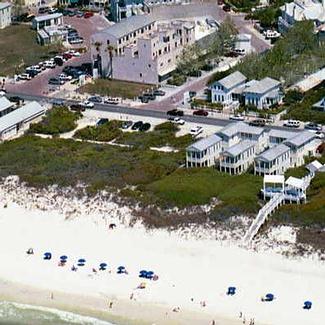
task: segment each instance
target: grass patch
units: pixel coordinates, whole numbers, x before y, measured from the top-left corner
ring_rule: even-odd
[[[83,86],[78,90],[82,93],[86,93],[94,95],[108,96],[115,97],[128,98],[133,99],[137,97],[147,90],[151,90],[154,86],[152,85],[125,81],[104,79],[98,79],[93,82]]]
[[[60,50],[60,46],[56,45],[44,46],[37,44],[36,35],[36,31],[32,30],[29,25],[12,25],[0,31],[0,75],[4,76],[17,74],[23,71],[25,67],[38,63],[39,61],[43,61],[51,57]]]
[[[71,112],[67,107],[54,107],[52,110],[48,110],[44,118],[39,123],[31,124],[30,128],[30,132],[33,133],[47,134],[54,135],[71,131],[77,127],[76,121],[82,116],[80,113]]]
[[[224,209],[229,206],[239,211],[249,213],[258,211],[258,194],[262,185],[262,178],[248,174],[233,176],[227,174],[221,173],[216,170],[211,168],[207,169],[180,169],[172,174],[145,187],[146,191],[151,192],[157,197],[157,201],[164,205],[173,205],[181,207],[192,205],[198,205],[210,203],[211,198],[216,197],[223,202],[216,209]]]
[[[75,134],[74,135],[75,138],[80,138],[78,139],[86,140],[101,141],[108,142],[116,138],[122,134],[122,132],[119,128],[121,127],[122,123],[121,121],[113,120],[105,124],[97,126],[88,126],[82,129],[77,130]]]
[[[192,136],[188,135],[177,137],[175,135],[179,128],[178,126],[170,122],[166,122],[156,126],[153,131],[145,132],[125,132],[118,138],[116,142],[133,146],[139,148],[146,149],[144,148],[157,147],[169,146],[177,149],[185,149],[189,144],[193,142]]]

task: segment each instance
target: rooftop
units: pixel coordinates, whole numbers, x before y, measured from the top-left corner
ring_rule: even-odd
[[[269,137],[275,137],[284,139],[288,139],[293,137],[298,134],[297,133],[297,132],[288,131],[279,129],[271,129],[269,132]]]
[[[255,146],[256,144],[256,142],[248,140],[244,140],[235,145],[232,146],[225,150],[224,153],[225,154],[235,157],[244,152],[250,148]]]
[[[34,116],[38,116],[39,115],[45,111],[43,107],[38,103],[34,101],[33,101],[14,111],[0,118],[0,133],[13,126],[18,123],[22,122]]]
[[[5,110],[15,105],[13,104],[15,103],[10,102],[5,96],[1,96],[3,97],[0,97],[0,112]]]
[[[235,122],[237,123],[232,123],[229,125],[220,130],[217,134],[222,135],[224,135],[228,137],[231,137],[239,133],[243,133],[259,135],[263,133],[264,131],[264,129],[259,127],[251,126],[243,122]]]
[[[63,17],[62,13],[56,13],[52,14],[40,16],[35,17],[34,19],[36,22],[40,22],[48,20],[55,19],[62,17]]]
[[[220,137],[215,134],[210,135],[210,136],[200,140],[190,145],[187,149],[189,150],[193,150],[202,151],[214,145],[222,140]]]
[[[255,93],[259,94],[263,94],[267,92],[273,88],[280,85],[280,82],[274,79],[267,77],[263,79],[254,83],[250,86],[246,88],[244,92]]]
[[[303,145],[316,138],[316,135],[313,133],[309,131],[304,131],[285,141],[285,144],[290,144],[296,147],[299,147]]]
[[[279,144],[279,145],[273,147],[265,151],[261,154],[256,157],[257,160],[261,160],[265,161],[270,162],[287,152],[291,149],[287,146],[283,144]]]
[[[12,6],[12,4],[8,2],[0,2],[0,10],[2,10],[8,7]]]
[[[120,38],[133,32],[136,30],[140,29],[145,26],[155,22],[156,20],[155,18],[149,15],[140,15],[132,16],[115,24],[104,30],[98,33],[104,33],[109,34],[117,38]]]
[[[217,82],[226,88],[229,89],[241,83],[245,82],[247,78],[240,72],[238,71],[236,71],[234,72],[222,79],[218,81]]]

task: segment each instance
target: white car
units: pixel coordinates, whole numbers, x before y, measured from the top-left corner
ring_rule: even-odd
[[[199,126],[197,126],[192,128],[191,127],[190,133],[192,136],[196,136],[202,133],[203,132],[203,128]]]
[[[325,137],[324,133],[320,131],[316,131],[315,133],[316,137],[320,139],[324,139]]]
[[[75,57],[80,57],[81,55],[82,54],[78,51],[72,50],[70,50],[65,53],[68,53]]]
[[[2,97],[6,95],[6,92],[1,90],[0,91],[0,97]]]
[[[104,98],[104,103],[106,104],[110,104],[115,105],[119,104],[120,101],[119,98],[111,97],[108,97]]]
[[[45,61],[44,66],[47,68],[52,69],[56,67],[56,65],[54,61],[55,60],[48,60],[50,61]]]
[[[28,74],[27,73],[23,73],[23,74],[18,75],[18,79],[21,80],[31,80],[31,76]]]
[[[179,125],[184,125],[185,123],[185,121],[179,117],[175,117],[172,121],[171,119],[171,122]]]
[[[299,128],[300,124],[300,121],[296,120],[288,120],[284,122],[284,126],[294,128]]]
[[[72,80],[72,76],[69,75],[69,76],[63,73],[61,74],[57,77],[61,80],[66,81],[71,81]]]
[[[80,104],[81,107],[88,108],[92,108],[94,107],[94,103],[91,102],[87,100],[81,103]]]
[[[240,114],[234,114],[236,115],[232,115],[228,118],[231,120],[240,121],[244,121],[245,117]]]

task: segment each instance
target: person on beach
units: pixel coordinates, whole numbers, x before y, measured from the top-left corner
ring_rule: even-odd
[[[53,292],[52,291],[50,297],[52,301],[54,298]]]
[[[111,310],[113,306],[113,302],[111,301],[109,301],[109,307]]]
[[[211,324],[211,325],[215,325],[215,321],[213,320]]]
[[[135,294],[131,293],[130,298],[130,300],[133,300],[134,295]]]
[[[29,248],[26,253],[28,254],[26,255],[33,255],[34,253],[34,252],[33,248]]]

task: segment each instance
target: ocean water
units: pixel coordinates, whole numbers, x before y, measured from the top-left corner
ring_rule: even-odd
[[[73,313],[51,308],[34,306],[30,305],[4,301],[0,303],[0,325],[69,325],[114,325],[114,324],[94,318],[80,315]]]

